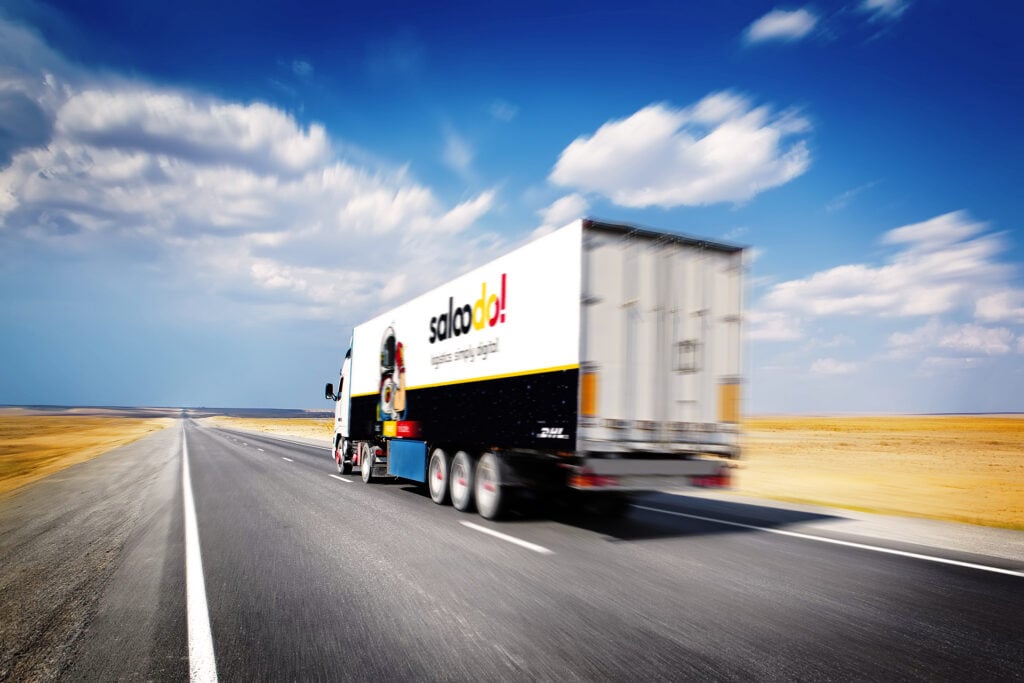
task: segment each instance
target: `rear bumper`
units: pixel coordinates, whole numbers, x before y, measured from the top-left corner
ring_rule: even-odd
[[[672,460],[650,460],[587,458],[570,473],[567,482],[571,489],[585,490],[646,491],[696,486],[722,488],[730,485],[731,465],[719,460],[704,459]]]

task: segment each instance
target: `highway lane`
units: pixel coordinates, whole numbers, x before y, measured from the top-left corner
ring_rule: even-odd
[[[396,482],[367,486],[355,475],[339,481],[326,450],[263,436],[202,427],[184,421],[217,672],[222,680],[319,679],[751,679],[1020,679],[1024,658],[1024,579],[666,514],[657,509],[784,530],[812,522],[821,515],[667,495],[650,496],[623,520],[598,520],[556,508],[526,513],[498,525],[436,505],[417,487]],[[21,521],[33,510],[45,520],[22,533],[8,499],[0,500],[4,549],[39,557],[35,563],[57,562],[62,552],[31,550],[52,545],[53,533],[73,552],[80,534],[106,531],[97,518],[121,530],[124,539],[102,550],[112,558],[79,588],[95,596],[81,627],[55,663],[62,677],[100,679],[116,677],[179,680],[188,675],[179,427],[64,472],[45,494],[88,503],[63,517],[45,513],[32,490],[15,497]],[[0,569],[0,598],[6,615],[19,568],[5,560]],[[1020,562],[935,550],[943,557],[1021,570]],[[478,531],[487,528],[533,544],[533,550]],[[906,550],[924,550],[917,546],[848,538]],[[104,481],[107,499],[87,490]],[[38,657],[29,640],[21,654]],[[134,510],[115,523],[114,510]],[[65,558],[63,571],[80,564]]]

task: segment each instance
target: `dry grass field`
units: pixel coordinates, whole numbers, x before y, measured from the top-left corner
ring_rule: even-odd
[[[258,418],[219,416],[203,418],[203,422],[209,425],[275,434],[321,439],[330,442],[334,433],[332,419],[314,418]]]
[[[166,418],[142,419],[138,418],[61,415],[31,415],[12,410],[0,414],[0,494],[59,471],[74,464],[88,460],[116,447],[124,445],[164,428],[174,421]]]
[[[735,491],[748,495],[844,507],[882,513],[934,518],[1024,530],[1024,416],[888,416],[884,417],[814,417],[754,418],[746,420],[743,458],[736,477]]]

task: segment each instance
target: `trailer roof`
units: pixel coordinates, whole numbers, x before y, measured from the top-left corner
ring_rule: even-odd
[[[652,230],[625,223],[614,223],[593,219],[583,219],[583,227],[587,230],[597,230],[647,239],[671,242],[688,246],[694,246],[726,253],[736,253],[742,251],[744,247],[680,234]]]

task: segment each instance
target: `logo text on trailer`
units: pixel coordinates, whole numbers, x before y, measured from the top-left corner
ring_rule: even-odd
[[[453,297],[449,297],[448,310],[430,319],[430,333],[429,342],[432,343],[467,334],[474,330],[478,331],[505,322],[507,274],[502,273],[499,293],[488,293],[487,282],[481,283],[481,295],[473,304],[468,303],[455,307]]]

